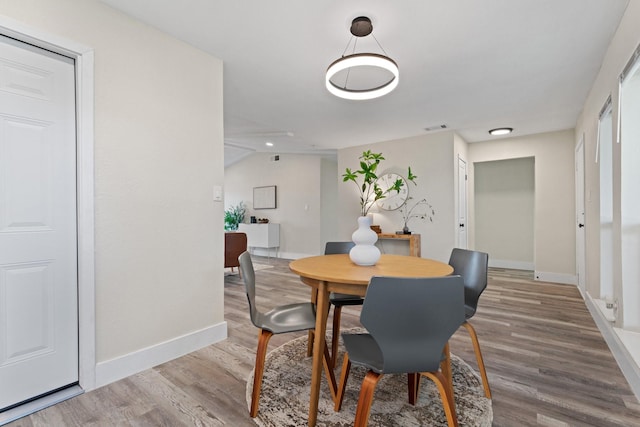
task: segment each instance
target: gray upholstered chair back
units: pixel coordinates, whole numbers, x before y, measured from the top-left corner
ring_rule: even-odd
[[[324,255],[337,254],[348,254],[351,249],[356,245],[350,241],[346,241],[344,242],[327,242],[325,248]]]
[[[386,373],[396,373],[437,371],[442,357],[443,348],[453,334],[465,320],[464,309],[464,284],[460,275],[434,278],[413,278],[373,277],[368,287],[361,314],[360,320],[375,340],[381,351],[383,358],[382,370]]]
[[[250,313],[250,317],[253,324],[258,327],[262,327],[258,319],[259,315],[256,304],[256,300],[255,273],[250,254],[247,250],[238,257],[240,266],[241,275],[244,281],[246,293],[249,305]]]
[[[487,286],[488,260],[488,254],[483,252],[476,251],[457,248],[453,248],[450,258],[449,263],[454,269],[453,275],[459,275],[464,279],[465,295],[465,304],[467,308],[467,319],[474,315],[477,308],[478,300],[480,296]]]

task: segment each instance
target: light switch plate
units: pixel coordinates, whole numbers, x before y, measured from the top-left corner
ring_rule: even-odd
[[[213,188],[213,200],[217,202],[222,202],[223,198],[223,193],[222,186],[216,185]]]

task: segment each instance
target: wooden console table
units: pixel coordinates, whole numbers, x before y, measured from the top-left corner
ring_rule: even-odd
[[[382,233],[378,233],[378,239],[381,240],[390,239],[388,240],[395,239],[406,240],[409,244],[409,255],[412,256],[421,257],[421,238],[420,234],[404,234]]]

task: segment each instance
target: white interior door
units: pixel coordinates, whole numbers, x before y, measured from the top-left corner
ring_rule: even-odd
[[[584,189],[584,143],[582,139],[576,148],[575,161],[576,204],[576,262],[578,277],[578,286],[584,293],[586,284],[585,279],[586,274],[585,255],[585,212]]]
[[[458,236],[458,240],[457,247],[465,249],[467,248],[467,168],[466,162],[462,159],[458,157]]]
[[[78,338],[76,200],[75,85],[74,60],[0,36],[0,410],[71,384],[78,382]]]

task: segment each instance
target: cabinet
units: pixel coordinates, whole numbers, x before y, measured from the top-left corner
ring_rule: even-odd
[[[246,233],[247,237],[247,244],[249,248],[262,248],[267,249],[267,256],[270,256],[270,248],[276,248],[276,255],[280,245],[279,230],[279,224],[270,223],[260,224],[253,223],[251,224],[241,223],[239,226],[238,231]]]

